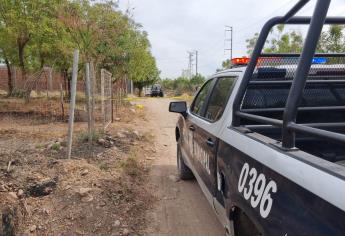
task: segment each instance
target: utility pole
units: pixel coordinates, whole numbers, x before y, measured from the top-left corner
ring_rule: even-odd
[[[196,69],[196,77],[198,74],[198,50],[195,51],[196,61],[196,65],[195,63]]]
[[[225,37],[224,42],[224,52],[229,51],[230,51],[230,61],[233,57],[233,28],[234,27],[230,26],[225,25],[225,29],[224,36]],[[230,32],[230,36],[229,34]]]
[[[188,61],[189,59],[188,68],[188,78],[190,79],[192,77],[192,73],[193,61],[194,52],[187,51],[189,52],[187,52],[188,54]]]

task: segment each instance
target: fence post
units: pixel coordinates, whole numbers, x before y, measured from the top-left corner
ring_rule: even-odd
[[[72,78],[71,87],[71,96],[69,114],[68,134],[68,154],[68,159],[72,158],[71,157],[72,143],[73,136],[74,116],[75,105],[76,95],[76,89],[78,73],[78,67],[79,55],[79,51],[77,50],[74,51],[73,66]]]
[[[60,84],[60,99],[62,114],[62,122],[64,119],[64,101],[63,86],[61,82]]]
[[[53,90],[53,69],[51,67],[47,67],[48,73],[48,90],[51,91]]]
[[[104,69],[101,69],[101,106],[102,122],[104,132],[105,130],[105,121],[106,123],[105,116],[105,88],[104,90],[105,83],[104,79],[105,74]]]
[[[85,67],[86,93],[87,108],[88,118],[88,139],[90,147],[91,149],[92,143],[92,116],[91,111],[92,107],[91,102],[91,95],[90,88],[91,90],[90,77],[90,64],[88,63],[86,63]]]
[[[91,128],[92,132],[95,132],[95,118],[94,114],[95,106],[95,94],[97,89],[96,88],[96,76],[94,68],[94,65],[92,61],[89,66],[90,76],[90,87],[91,105]]]
[[[114,121],[114,109],[113,105],[114,107],[114,103],[113,100],[114,102],[113,89],[113,84],[111,79],[110,91],[111,95],[111,123],[115,122]]]

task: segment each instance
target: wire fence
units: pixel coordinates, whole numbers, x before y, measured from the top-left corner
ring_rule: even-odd
[[[67,122],[70,116],[69,111],[71,107],[71,78],[66,81],[60,80],[61,76],[51,68],[47,67],[29,76],[25,83],[17,79],[13,93],[8,96],[6,87],[1,85],[7,84],[8,78],[0,73],[0,117],[1,129],[5,127],[8,130],[15,130],[23,133],[28,132],[32,134],[33,139],[43,136],[48,139],[60,139],[66,141],[67,132],[68,126]],[[72,146],[72,155],[75,150],[73,148],[77,139],[85,139],[89,142],[91,147],[97,142],[98,134],[104,134],[109,130],[111,122],[116,122],[120,114],[124,111],[126,91],[122,80],[113,78],[111,73],[104,69],[96,70],[93,64],[91,63],[84,66],[84,69],[79,70],[75,91],[74,126],[75,124],[73,135],[75,139]],[[90,148],[90,154],[93,154],[93,148]],[[86,137],[78,137],[78,135],[84,136]]]
[[[103,68],[101,71],[101,105],[102,111],[103,127],[105,131],[106,129],[113,120],[113,115],[112,88],[112,74]]]

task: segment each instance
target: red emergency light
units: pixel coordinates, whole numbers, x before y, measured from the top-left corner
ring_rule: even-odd
[[[232,64],[235,65],[247,65],[249,63],[250,59],[251,58],[245,57],[241,57],[243,58],[235,58],[231,59]]]

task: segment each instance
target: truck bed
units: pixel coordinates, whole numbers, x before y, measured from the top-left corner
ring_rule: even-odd
[[[330,162],[336,163],[345,166],[345,148],[343,145],[332,142],[324,141],[326,140],[313,137],[309,137],[304,135],[298,134],[296,137],[296,147],[301,150],[321,158]],[[281,129],[275,127],[271,127],[263,125],[255,125],[246,127],[253,131],[278,141],[281,141],[281,135],[282,137]],[[345,134],[345,127],[340,129],[333,129],[332,131],[339,133]]]

